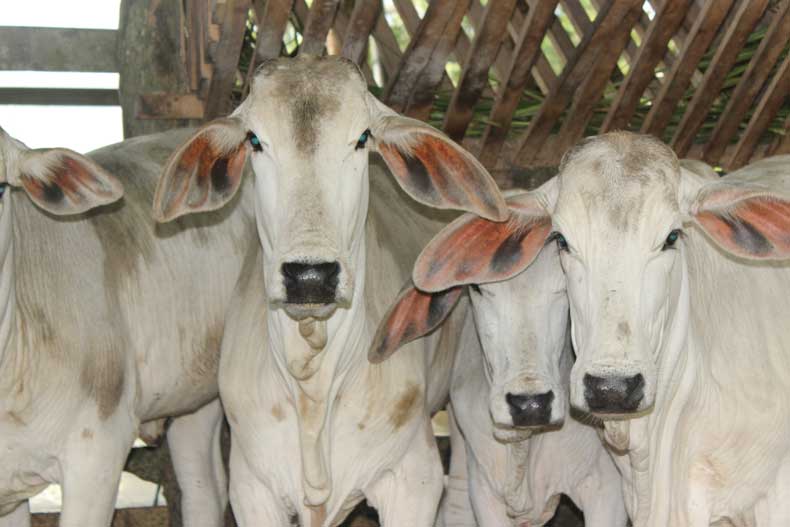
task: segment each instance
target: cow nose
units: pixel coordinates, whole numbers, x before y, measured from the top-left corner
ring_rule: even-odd
[[[301,304],[330,304],[335,302],[340,268],[339,262],[329,262],[306,263],[298,262],[284,262],[281,267],[286,293],[286,303]]]
[[[628,413],[636,411],[644,396],[644,378],[640,373],[630,377],[613,376],[601,377],[585,374],[583,381],[585,388],[584,395],[590,410],[594,412],[605,413]]]
[[[554,395],[552,391],[541,394],[519,394],[507,393],[505,397],[514,426],[545,426],[549,424],[551,419],[551,412]]]

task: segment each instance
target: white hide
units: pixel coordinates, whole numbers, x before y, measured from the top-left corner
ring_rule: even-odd
[[[380,365],[368,364],[367,355],[378,319],[410,277],[412,263],[423,246],[449,217],[425,206],[473,211],[489,218],[503,219],[507,210],[492,178],[473,156],[424,123],[398,115],[369,95],[364,77],[356,65],[339,57],[303,57],[268,61],[259,68],[248,97],[231,117],[210,122],[179,148],[166,167],[154,200],[154,215],[163,222],[188,213],[215,209],[235,194],[241,165],[247,155],[255,175],[254,195],[258,236],[253,242],[227,318],[219,380],[221,396],[232,430],[230,499],[240,526],[299,524],[311,527],[337,525],[357,502],[365,498],[377,509],[384,525],[426,527],[433,522],[442,488],[442,472],[429,417],[447,397],[453,342],[440,332]],[[305,294],[287,268],[311,267],[313,285],[320,279],[318,266],[332,266],[332,280],[323,280],[319,294]],[[368,169],[371,153],[378,152],[391,169]]]
[[[149,210],[153,191],[164,160],[185,136],[184,131],[133,139],[94,152],[88,157],[118,178],[125,187],[125,199],[106,208],[63,218],[39,210],[22,190],[7,188],[0,204],[0,355],[0,511],[13,513],[0,521],[4,526],[15,527],[29,523],[25,500],[53,482],[63,486],[61,527],[104,527],[110,524],[121,471],[141,423],[177,415],[167,435],[183,494],[184,519],[189,526],[222,526],[227,493],[218,439],[221,417],[216,378],[224,316],[254,225],[240,205],[219,214],[191,219],[179,225],[156,227]],[[4,179],[16,184],[20,179],[19,165],[8,160],[46,156],[48,151],[30,151],[3,135]]]
[[[555,246],[545,248],[529,268],[509,280],[481,285],[469,290],[472,307],[466,318],[452,375],[451,394],[453,420],[451,429],[452,455],[448,487],[442,506],[442,520],[445,527],[477,526],[481,527],[542,526],[553,517],[561,493],[569,496],[584,513],[585,525],[593,527],[624,527],[627,522],[619,474],[594,425],[584,423],[585,416],[569,415],[567,397],[569,375],[573,360],[568,329],[568,307],[563,276]],[[550,390],[555,394],[550,419],[556,425],[546,428],[514,428],[506,403],[506,393],[544,393]]]
[[[628,455],[621,459],[627,506],[635,527],[706,527],[711,524],[756,527],[790,525],[790,324],[790,263],[758,262],[736,257],[717,246],[692,219],[698,198],[723,185],[741,189],[744,183],[787,196],[790,189],[790,156],[760,161],[716,181],[679,170],[671,152],[652,140],[626,134],[610,134],[584,143],[568,156],[560,174],[556,206],[550,209],[556,230],[562,232],[571,249],[561,257],[568,278],[574,341],[578,357],[571,380],[572,403],[584,407],[582,375],[603,366],[621,374],[641,370],[647,379],[648,400],[634,419],[606,421],[606,438]],[[672,250],[660,250],[669,230],[683,227],[685,234]]]
[[[292,518],[306,527],[325,527],[339,524],[355,504],[365,498],[376,508],[384,526],[410,525],[421,527],[432,525],[442,488],[442,473],[429,418],[445,401],[455,341],[440,334],[410,345],[382,364],[371,365],[366,357],[375,326],[409,274],[413,260],[424,244],[444,223],[429,219],[432,212],[412,202],[397,186],[383,166],[370,165],[370,206],[361,241],[365,271],[357,274],[355,293],[349,309],[339,309],[327,322],[327,344],[319,353],[320,367],[312,377],[299,381],[291,376],[284,358],[310,345],[298,334],[297,323],[280,310],[272,310],[267,300],[259,251],[251,255],[238,288],[239,302],[231,306],[220,368],[220,388],[232,433],[230,498],[240,525],[284,525]],[[304,455],[299,441],[313,440],[320,450],[312,457]],[[310,438],[303,437],[317,428],[317,434]]]

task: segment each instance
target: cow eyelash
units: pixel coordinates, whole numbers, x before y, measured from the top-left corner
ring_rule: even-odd
[[[668,235],[663,245],[661,250],[664,251],[674,248],[676,243],[684,234],[681,229],[673,229]]]
[[[370,129],[366,129],[360,136],[355,146],[355,150],[358,150],[364,148],[368,140],[371,136],[372,135]]]
[[[253,151],[260,152],[263,150],[261,141],[252,131],[248,131],[247,135],[247,139],[252,147]]]
[[[569,251],[569,246],[564,236],[560,233],[555,231],[555,232],[551,234],[547,241],[547,242],[556,242],[559,250],[565,252]]]

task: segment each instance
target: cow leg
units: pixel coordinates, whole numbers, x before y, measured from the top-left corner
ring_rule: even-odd
[[[269,526],[280,526],[299,525],[299,521],[295,523],[291,521],[283,507],[275,498],[271,491],[256,476],[250,469],[232,433],[231,436],[229,499],[238,527]]]
[[[482,467],[477,466],[472,459],[468,466],[469,474],[469,495],[475,517],[480,527],[498,527],[511,525],[513,521],[508,515],[506,506],[489,485],[486,479],[483,475]]]
[[[31,521],[29,507],[29,501],[26,500],[21,503],[11,512],[1,517],[0,518],[0,527],[30,527]]]
[[[221,527],[224,523],[224,516],[228,501],[226,472],[221,454],[220,442],[223,414],[218,398],[190,414],[180,416],[174,419],[167,432],[167,439],[176,476],[182,494],[181,507],[185,527]]]
[[[429,527],[434,525],[438,505],[443,489],[443,471],[438,451],[428,419],[426,418],[422,427],[416,434],[412,443],[398,464],[372,485],[365,493],[369,503],[377,509],[382,527]]]
[[[457,424],[450,404],[447,409],[450,430],[451,458],[447,484],[440,508],[438,525],[442,527],[477,527],[469,496],[466,445]]]
[[[74,434],[67,439],[65,451],[61,462],[63,498],[59,527],[109,527],[113,515],[121,474],[135,437],[136,426],[129,417],[117,412],[107,420],[93,419],[88,422],[92,424],[78,427]]]

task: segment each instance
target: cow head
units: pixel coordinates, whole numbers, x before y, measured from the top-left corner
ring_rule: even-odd
[[[218,208],[228,201],[238,188],[245,159],[249,156],[255,174],[256,216],[263,249],[267,299],[274,308],[283,308],[293,319],[328,318],[336,308],[349,306],[364,269],[362,243],[368,203],[368,156],[373,150],[381,155],[404,190],[416,200],[435,207],[468,210],[493,219],[501,219],[506,209],[492,179],[475,159],[435,129],[391,111],[368,93],[364,77],[353,63],[337,57],[306,57],[268,61],[257,72],[249,96],[230,118],[217,120],[203,127],[171,157],[155,195],[154,214],[159,221],[166,221],[187,213]]]
[[[381,324],[369,356],[379,362],[406,342],[432,331],[448,315],[461,293],[462,286],[468,286],[474,321],[484,354],[485,370],[490,385],[489,406],[497,437],[510,440],[523,438],[523,434],[514,433],[513,428],[528,429],[561,424],[565,416],[567,387],[560,374],[561,353],[568,343],[568,304],[563,273],[559,265],[558,249],[552,244],[542,249],[551,226],[539,204],[556,186],[554,179],[535,192],[512,194],[507,200],[510,210],[510,220],[497,224],[471,214],[464,215],[440,232],[423,250],[415,267],[415,278],[432,292],[421,292],[412,287],[403,293]],[[521,259],[528,254],[529,261]]]
[[[123,194],[123,187],[116,178],[109,174],[89,158],[70,150],[61,148],[45,149],[30,149],[0,128],[0,197],[4,194],[7,186],[22,188],[32,201],[43,210],[56,215],[66,215],[82,213],[95,207],[111,203],[119,199]]]

